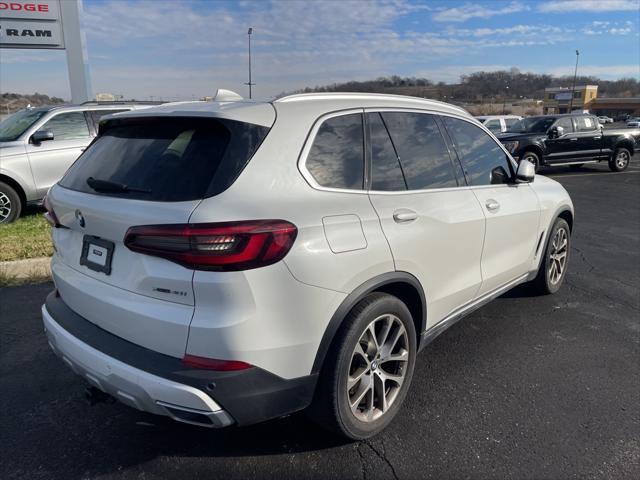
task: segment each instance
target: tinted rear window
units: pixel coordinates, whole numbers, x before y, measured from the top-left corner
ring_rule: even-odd
[[[438,188],[457,187],[457,183],[446,143],[433,116],[429,114],[396,112],[383,112],[382,116],[398,154],[406,182],[409,190],[417,190]]]
[[[364,178],[364,141],[362,115],[358,113],[338,116],[327,119],[319,128],[306,161],[306,167],[320,186],[341,189],[362,189]]]
[[[372,190],[385,191],[395,191],[407,189],[400,163],[386,128],[379,113],[367,113],[367,120],[369,131],[371,150],[371,162]]]
[[[231,185],[246,165],[268,132],[269,128],[235,121],[222,119],[169,118],[156,119],[122,119],[117,121],[94,141],[84,154],[76,161],[61,180],[60,185],[67,188],[88,193],[156,201],[186,201],[200,199],[220,193]],[[145,191],[113,192],[96,192],[86,183],[89,177],[100,180],[126,185],[132,189]]]

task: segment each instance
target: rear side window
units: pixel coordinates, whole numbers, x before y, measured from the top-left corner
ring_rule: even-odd
[[[495,133],[497,133],[501,132],[501,124],[499,119],[492,119],[490,120],[489,120],[484,124],[486,128]]]
[[[397,155],[386,128],[379,113],[367,113],[367,122],[369,131],[371,150],[371,164],[372,190],[385,191],[391,191],[406,190],[406,186],[404,178]]]
[[[557,127],[559,127],[557,126],[563,127],[564,131],[563,134],[571,133],[574,131],[573,124],[571,117],[562,117],[557,120],[557,122],[553,125]]]
[[[62,113],[55,116],[45,123],[45,125],[39,129],[49,131],[53,133],[55,141],[64,140],[82,139],[90,136],[88,125],[83,112],[69,112],[67,113]]]
[[[574,117],[576,123],[577,131],[580,132],[592,131],[598,129],[599,122],[596,122],[593,117],[586,116]]]
[[[306,160],[306,167],[318,184],[324,187],[343,189],[363,189],[364,177],[364,141],[362,115],[358,114],[348,114],[330,118],[324,121],[318,130]]]
[[[67,172],[59,184],[63,187],[89,193],[156,201],[186,201],[200,199],[220,193],[232,184],[246,165],[268,132],[269,128],[236,121],[221,119],[174,118],[125,119],[117,120],[101,134]],[[126,192],[116,189],[98,192],[89,186],[87,181],[90,177],[96,180],[127,186],[130,190]]]
[[[443,117],[444,122],[462,162],[466,176],[471,185],[483,185],[507,183],[511,177],[511,173],[506,154],[491,137],[480,128],[469,122],[449,117]]]
[[[448,150],[445,142],[433,116],[429,114],[401,112],[383,112],[382,116],[387,127],[394,145],[398,154],[407,185],[409,190],[456,187],[457,183]]]
[[[516,118],[507,118],[505,119],[504,119],[507,130],[508,129],[517,122],[520,121]]]

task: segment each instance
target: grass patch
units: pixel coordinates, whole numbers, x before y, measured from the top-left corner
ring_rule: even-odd
[[[53,249],[51,241],[51,227],[44,218],[41,211],[37,211],[24,216],[12,223],[0,225],[0,261],[7,261],[49,256],[53,255]]]
[[[15,275],[10,274],[0,269],[0,287],[16,286],[29,284],[40,283],[51,281],[51,277],[41,272],[33,272],[28,275],[23,277],[19,277]]]

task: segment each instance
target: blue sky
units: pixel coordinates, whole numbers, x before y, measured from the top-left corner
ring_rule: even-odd
[[[213,94],[217,88],[229,88],[246,95],[247,67],[247,27],[254,27],[252,39],[254,97],[268,97],[284,91],[351,80],[364,80],[386,75],[423,76],[435,81],[456,82],[462,73],[516,67],[523,71],[569,76],[573,71],[576,49],[581,50],[579,73],[609,79],[624,77],[640,78],[640,0],[493,0],[485,1],[341,0],[301,1],[295,0],[245,1],[84,0],[85,27],[94,92],[112,92],[131,98],[187,99]],[[0,54],[0,90],[27,93],[35,91],[70,98],[64,53],[60,51],[1,49]]]

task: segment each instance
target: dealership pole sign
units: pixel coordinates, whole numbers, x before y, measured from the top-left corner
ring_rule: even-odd
[[[61,49],[66,50],[72,101],[78,103],[92,99],[87,53],[84,33],[81,27],[82,11],[82,0],[0,0],[0,48],[25,49]]]
[[[0,46],[4,48],[45,48],[64,49],[64,38],[62,33],[59,1],[23,2],[15,1],[0,1]]]

